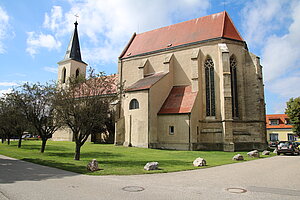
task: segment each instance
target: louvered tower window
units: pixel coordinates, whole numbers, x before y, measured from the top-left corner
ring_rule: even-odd
[[[80,73],[79,70],[80,69],[77,69],[75,75],[76,78],[78,78]]]
[[[66,68],[63,68],[62,73],[62,83],[65,83],[66,81]]]
[[[239,116],[238,103],[238,98],[237,81],[237,62],[235,56],[231,56],[230,59],[230,64],[231,80],[231,84],[232,102],[232,116],[233,118],[237,118]]]
[[[204,66],[205,70],[205,77],[206,95],[206,116],[215,116],[215,95],[214,76],[214,64],[211,58],[209,57],[208,57],[205,62]]]

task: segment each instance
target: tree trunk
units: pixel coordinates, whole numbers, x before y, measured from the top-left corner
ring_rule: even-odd
[[[44,153],[47,140],[46,138],[42,138],[42,144],[41,149],[41,153]]]
[[[3,136],[2,139],[2,145],[5,141],[5,138]]]
[[[76,143],[75,152],[74,160],[80,160],[80,153],[81,145]]]
[[[22,135],[20,135],[19,138],[18,144],[18,148],[21,148],[22,140]]]
[[[7,140],[7,144],[10,145],[10,137],[8,137]]]

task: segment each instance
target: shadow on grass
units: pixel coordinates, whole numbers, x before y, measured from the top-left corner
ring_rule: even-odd
[[[123,155],[121,154],[112,153],[108,152],[84,152],[80,154],[80,157],[83,158],[100,159],[98,158],[104,159],[110,157],[108,158],[117,157],[123,157]],[[75,152],[67,152],[69,153],[61,152],[48,152],[47,155],[50,156],[54,156],[66,158],[70,158],[74,157]]]
[[[69,150],[69,149],[63,146],[59,146],[47,145],[46,143],[45,152],[50,151],[62,151]],[[21,149],[36,150],[40,150],[41,148],[42,143],[38,144],[28,144],[24,143],[24,145],[23,143]]]

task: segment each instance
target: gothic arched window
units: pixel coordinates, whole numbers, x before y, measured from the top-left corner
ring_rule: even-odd
[[[62,83],[65,83],[66,81],[66,68],[63,68],[62,73]]]
[[[79,69],[77,69],[75,74],[75,78],[77,78],[78,77],[80,73]]]
[[[130,102],[129,107],[130,110],[135,109],[139,109],[139,103],[136,99],[132,99]]]
[[[235,57],[234,55],[230,57],[230,64],[231,80],[231,84],[232,102],[232,117],[234,118],[239,116],[238,105],[238,98],[237,81],[237,62]]]
[[[204,63],[205,73],[205,78],[206,96],[206,116],[215,116],[215,95],[214,76],[214,64],[211,58],[209,56]]]

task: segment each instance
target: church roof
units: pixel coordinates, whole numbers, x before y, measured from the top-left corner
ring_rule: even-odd
[[[176,24],[164,27],[150,31],[138,34],[134,34],[128,44],[125,48],[119,58],[126,58],[143,54],[154,53],[154,52],[163,51],[178,47],[185,45],[193,44],[211,40],[216,39],[224,38],[229,39],[240,41],[244,41],[235,27],[232,21],[226,11],[194,19]]]
[[[82,61],[81,56],[79,40],[77,28],[78,24],[77,21],[74,23],[75,27],[74,31],[69,43],[64,59],[61,61],[59,62],[62,62],[68,60],[75,60],[83,63],[86,64],[86,63]]]
[[[151,75],[139,80],[127,88],[126,87],[125,92],[137,91],[142,90],[150,89],[152,85],[153,85],[157,82],[167,74],[166,72],[161,72],[159,73],[158,73]]]
[[[111,74],[113,75],[108,75],[102,76],[95,78],[90,79],[80,85],[77,89],[75,95],[78,98],[82,97],[101,96],[112,96],[117,94],[118,86],[117,88],[118,82],[118,75],[116,74]]]
[[[168,97],[161,108],[158,114],[182,114],[191,113],[197,94],[197,92],[192,92],[191,86],[174,86],[171,91]]]

